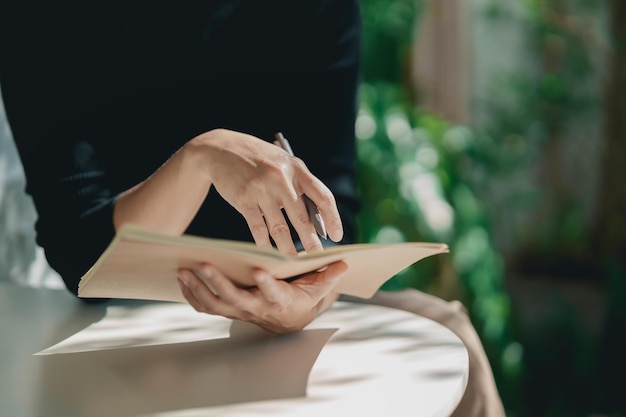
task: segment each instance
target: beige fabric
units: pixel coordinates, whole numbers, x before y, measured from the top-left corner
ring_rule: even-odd
[[[457,417],[501,417],[506,415],[497,389],[489,363],[479,338],[469,319],[466,311],[460,302],[456,301],[449,302],[413,289],[408,289],[397,292],[384,292],[380,291],[372,298],[368,300],[361,300],[353,298],[346,298],[346,300],[396,308],[414,313],[442,324],[451,330],[464,342],[469,354],[469,376],[467,389],[460,403],[452,416]]]

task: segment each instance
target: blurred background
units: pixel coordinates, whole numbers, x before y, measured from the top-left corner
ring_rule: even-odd
[[[451,246],[451,255],[429,259],[402,273],[386,286],[392,288],[414,287],[450,299],[460,299],[466,305],[485,345],[508,416],[626,416],[626,1],[619,0],[361,0],[366,48],[357,130],[362,195],[366,201],[361,219],[362,240],[387,242],[410,240],[444,241]]]
[[[362,242],[433,241],[449,243],[451,254],[421,261],[386,284],[386,289],[417,288],[447,299],[460,299],[466,306],[485,346],[509,416],[625,416],[626,408],[626,1],[620,0],[361,0],[364,31],[364,58],[359,113],[356,126],[358,140],[360,189],[365,204],[359,219]],[[38,286],[61,287],[60,279],[48,266],[34,242],[33,224],[36,217],[31,201],[24,193],[24,177],[3,111],[0,106],[0,277]]]

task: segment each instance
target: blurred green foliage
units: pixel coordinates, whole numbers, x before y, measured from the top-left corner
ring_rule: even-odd
[[[504,267],[502,257],[495,249],[491,241],[486,210],[467,180],[465,171],[478,168],[488,159],[500,160],[491,156],[493,145],[487,138],[478,136],[468,127],[450,125],[445,121],[423,112],[408,100],[404,80],[415,19],[421,10],[419,2],[403,0],[382,1],[362,1],[365,49],[363,80],[360,97],[360,110],[356,125],[358,143],[360,189],[364,204],[359,220],[361,240],[371,242],[424,241],[447,242],[452,254],[422,261],[398,275],[384,286],[388,290],[411,287],[449,298],[460,298],[467,307],[488,351],[497,379],[503,381],[499,386],[514,388],[519,377],[522,353],[521,345],[513,340],[510,329],[510,302],[503,283]]]
[[[518,241],[526,250],[535,251],[532,256],[546,258],[557,256],[571,260],[583,257],[591,250],[576,182],[565,176],[560,167],[563,163],[563,152],[566,147],[561,145],[569,140],[576,130],[582,130],[601,123],[602,87],[600,83],[602,39],[607,36],[602,30],[591,27],[606,9],[607,1],[571,0],[525,0],[518,13],[511,13],[511,7],[502,2],[488,1],[483,11],[486,17],[513,27],[524,28],[523,36],[526,47],[525,65],[523,69],[497,73],[490,86],[490,92],[480,103],[491,117],[481,128],[487,136],[494,138],[493,160],[485,161],[493,173],[500,176],[523,175],[534,167],[541,166],[545,190],[551,193],[543,193],[538,189],[512,192],[513,199],[525,193],[529,203],[535,206],[542,205],[542,211],[536,214],[535,227],[519,231]],[[502,152],[512,145],[520,150],[516,159],[502,158]],[[510,209],[516,210],[516,205],[509,202]]]
[[[415,19],[422,10],[422,1],[406,0],[387,0],[383,1],[361,0],[363,32],[363,40],[364,54],[363,59],[364,77],[366,81],[385,81],[397,83],[404,72],[407,61],[407,50],[410,45]]]
[[[467,307],[489,357],[504,404],[511,416],[587,416],[601,412],[613,416],[625,415],[619,364],[625,347],[626,293],[624,260],[615,259],[592,267],[604,270],[611,295],[601,341],[593,340],[580,315],[563,297],[550,295],[551,313],[532,328],[521,321],[507,290],[505,277],[512,269],[494,243],[494,228],[500,218],[516,218],[518,213],[543,207],[530,225],[520,226],[515,235],[519,251],[531,251],[531,264],[535,261],[574,263],[568,273],[576,272],[578,260],[597,262],[584,213],[575,191],[576,182],[554,170],[546,172],[543,189],[516,185],[541,163],[550,169],[558,163],[560,146],[572,129],[602,119],[602,87],[598,81],[598,58],[594,36],[605,37],[606,32],[595,33],[588,21],[601,21],[610,0],[527,0],[513,4],[486,0],[476,7],[482,18],[522,28],[530,64],[516,70],[497,73],[490,82],[492,90],[480,105],[489,118],[479,126],[455,126],[418,108],[407,82],[410,48],[425,1],[408,0],[361,0],[364,31],[364,64],[357,125],[360,189],[364,204],[359,220],[362,242],[433,241],[449,243],[451,254],[427,259],[406,270],[387,283],[385,289],[415,288],[447,298],[460,299]],[[495,205],[488,194],[493,181],[505,179],[512,184],[505,197]]]
[[[370,242],[431,241],[448,243],[451,255],[426,259],[399,274],[385,285],[385,289],[416,288],[448,298],[461,299],[467,307],[489,353],[494,371],[502,389],[514,389],[519,379],[522,353],[521,346],[512,337],[510,326],[511,305],[503,283],[504,266],[502,257],[492,244],[484,205],[464,179],[463,171],[473,165],[472,154],[481,152],[481,140],[467,127],[450,125],[445,121],[420,111],[403,100],[400,88],[396,85],[384,83],[371,84],[363,83],[361,90],[361,104],[356,126],[358,145],[360,190],[364,205],[359,217],[361,240]]]

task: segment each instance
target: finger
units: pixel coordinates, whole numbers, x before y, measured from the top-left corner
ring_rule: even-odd
[[[241,212],[245,219],[254,240],[257,245],[267,247],[272,247],[266,223],[263,214],[258,206],[253,209],[248,209]]]
[[[235,298],[247,296],[247,292],[236,287],[235,284],[218,269],[212,265],[207,263],[203,263],[197,268],[196,273],[215,294],[222,300],[226,302]]]
[[[253,278],[263,298],[269,302],[269,303],[282,305],[289,301],[289,296],[284,286],[289,284],[280,280],[278,280],[264,270],[258,269],[253,272]]]
[[[293,242],[289,227],[283,214],[279,207],[273,206],[275,207],[262,207],[268,232],[276,244],[277,248],[282,252],[288,255],[296,255],[297,251]]]
[[[221,271],[210,264],[203,264],[198,269],[196,273],[214,293],[218,295],[219,299],[224,303],[244,314],[250,315],[258,311],[261,307],[259,298],[255,296],[253,292],[239,288],[227,277]]]
[[[323,248],[305,205],[302,196],[294,202],[289,202],[284,205],[285,211],[291,223],[296,231],[305,250],[308,251],[322,250]]]
[[[189,288],[180,277],[177,277],[177,282],[182,294],[185,299],[197,312],[200,312],[207,313],[199,302],[195,297]]]
[[[179,270],[177,280],[182,293],[185,298],[194,309],[199,312],[209,313],[210,309],[206,307],[206,303],[202,304],[194,294],[199,291],[192,289],[202,284],[196,282],[197,278],[191,271],[185,270]],[[209,302],[215,305],[218,301],[217,297],[213,294],[213,299]]]
[[[306,292],[313,298],[318,301],[329,294],[339,283],[347,271],[348,267],[346,263],[342,261],[338,261],[329,265],[324,270],[307,274],[291,282],[290,285],[296,285],[302,290]]]
[[[197,275],[191,271],[183,269],[178,272],[179,281],[183,284],[181,289],[185,298],[196,311],[214,315],[220,315],[228,318],[239,319],[242,317],[242,313],[232,306],[220,299],[215,290],[211,290],[209,286],[205,283],[206,277],[202,279]]]
[[[318,178],[313,175],[303,163],[299,163],[298,168],[300,173],[297,177],[297,184],[300,192],[304,194],[314,202],[320,212],[325,223],[328,235],[333,241],[338,242],[343,238],[343,227],[335,199],[332,193]]]

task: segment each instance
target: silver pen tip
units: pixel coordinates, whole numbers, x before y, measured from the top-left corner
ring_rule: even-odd
[[[314,226],[318,235],[324,239],[326,240],[328,238],[327,233],[323,219],[321,215],[322,214],[316,213],[315,215],[315,219]]]

